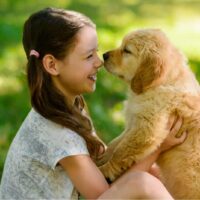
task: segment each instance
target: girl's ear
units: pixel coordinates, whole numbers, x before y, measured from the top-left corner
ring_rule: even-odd
[[[52,55],[51,54],[47,54],[43,57],[42,62],[44,67],[46,71],[50,74],[54,76],[57,76],[59,74],[58,65],[57,67],[57,62],[56,58]]]

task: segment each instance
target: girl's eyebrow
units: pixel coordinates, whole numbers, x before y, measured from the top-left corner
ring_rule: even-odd
[[[85,52],[83,53],[86,54],[87,54],[96,50],[98,50],[98,44],[97,46],[93,48],[88,50]]]
[[[94,51],[95,50],[97,49],[95,48],[93,48],[88,50],[87,49],[86,54]]]

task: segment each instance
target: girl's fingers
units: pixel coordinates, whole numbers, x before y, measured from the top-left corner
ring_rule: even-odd
[[[187,137],[188,133],[188,131],[184,131],[178,139],[177,137],[177,142],[180,143],[184,142]]]
[[[177,119],[177,115],[173,114],[172,116],[171,114],[168,120],[167,127],[168,131],[169,129],[170,131],[173,126],[175,119],[176,117]]]
[[[182,125],[183,121],[183,118],[179,117],[177,117],[174,122],[170,130],[170,133],[174,135],[175,134],[176,135],[180,129]]]
[[[173,115],[170,115],[167,125],[167,129],[170,130],[172,130],[176,124],[177,121],[179,120],[180,116],[176,114],[171,114]]]

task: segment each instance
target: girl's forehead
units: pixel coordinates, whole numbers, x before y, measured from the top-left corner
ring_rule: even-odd
[[[96,47],[98,45],[98,41],[97,36],[96,29],[92,27],[86,26],[84,28],[80,29],[80,30],[77,35],[77,37],[76,48],[81,51],[87,51],[89,49]]]

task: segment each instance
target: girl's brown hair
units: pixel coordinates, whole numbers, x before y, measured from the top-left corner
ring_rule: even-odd
[[[74,106],[67,105],[64,96],[54,85],[48,72],[43,68],[42,59],[46,54],[51,54],[56,58],[62,60],[75,44],[76,36],[79,30],[85,26],[95,27],[94,23],[88,18],[82,14],[72,11],[68,11],[61,9],[51,8],[47,8],[31,15],[24,24],[23,37],[23,44],[26,54],[28,62],[27,65],[27,76],[31,99],[31,103],[34,109],[46,118],[52,121],[71,129],[76,132],[84,138],[91,156],[95,158],[100,151],[101,147],[104,151],[104,145],[93,133],[93,127],[90,118],[81,112],[84,106],[84,100],[82,96],[77,96]],[[39,54],[39,57],[33,55],[29,55],[32,49],[36,50]]]

